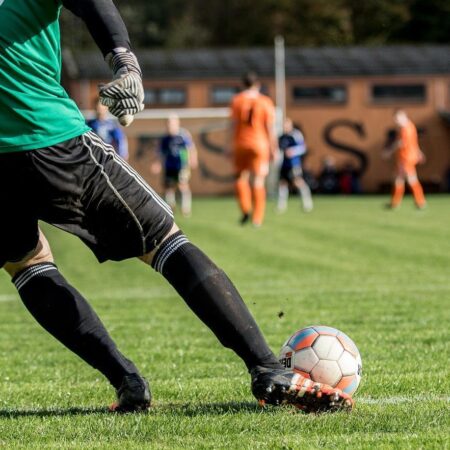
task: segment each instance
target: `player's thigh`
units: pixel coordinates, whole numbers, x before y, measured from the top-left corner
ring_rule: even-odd
[[[190,169],[187,167],[185,167],[180,170],[178,174],[178,186],[181,187],[189,188],[190,176],[191,176]]]
[[[269,159],[268,155],[264,154],[257,154],[252,158],[251,165],[251,171],[255,178],[266,178],[269,172]]]
[[[166,190],[167,189],[175,189],[177,185],[179,172],[178,170],[166,169],[164,173],[163,183]]]
[[[4,269],[13,277],[18,273],[26,268],[39,264],[46,262],[54,262],[54,261],[50,246],[41,230],[39,234],[39,239],[35,249],[25,255],[20,261],[12,262],[8,262],[4,265]]]
[[[236,149],[236,150],[233,155],[233,163],[235,174],[238,175],[249,170],[249,159],[248,155],[246,151],[242,149]]]
[[[41,211],[42,219],[80,237],[91,249],[100,261],[109,260],[118,260],[145,255],[159,245],[173,226],[173,216],[170,208],[136,172],[94,133],[89,132],[70,142],[39,153],[39,157],[46,166],[51,168],[52,175],[46,174],[49,196]]]
[[[417,172],[415,164],[408,163],[410,164],[405,164],[404,169],[405,176],[408,183],[413,183],[417,182],[418,179]]]
[[[415,167],[407,163],[409,162],[403,161],[398,161],[396,167],[396,178],[399,178],[406,179],[408,175],[409,172],[410,174],[412,169],[415,173]]]
[[[234,157],[234,164],[236,173],[248,172],[255,176],[267,176],[269,169],[269,159],[268,150],[267,153],[264,149],[252,148],[244,148],[240,149],[236,149]]]
[[[19,261],[34,251],[38,243],[39,236],[37,219],[34,209],[36,201],[37,182],[33,177],[30,168],[29,152],[20,152],[16,153],[0,154],[0,203],[1,207],[0,222],[0,269],[8,261]]]
[[[39,234],[37,220],[29,217],[15,217],[6,213],[0,222],[0,267],[3,267],[7,262],[16,263],[22,261],[33,254],[38,246],[39,240]]]

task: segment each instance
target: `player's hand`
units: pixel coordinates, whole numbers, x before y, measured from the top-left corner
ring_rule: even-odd
[[[135,114],[136,114],[144,109],[144,93],[142,81],[142,73],[137,60],[134,54],[125,48],[119,48],[114,50],[106,56],[106,60],[113,72],[113,81],[100,87],[99,94],[101,103],[109,108],[109,111],[118,118],[120,123],[124,126],[130,125],[134,119]]]
[[[155,175],[159,175],[162,171],[162,166],[161,162],[157,161],[156,161],[151,164],[151,173]]]
[[[427,161],[426,156],[423,152],[423,151],[419,149],[418,160],[418,164],[421,165],[425,164]]]
[[[278,153],[276,148],[271,148],[270,151],[270,161],[272,162],[276,161],[277,157],[277,153]]]

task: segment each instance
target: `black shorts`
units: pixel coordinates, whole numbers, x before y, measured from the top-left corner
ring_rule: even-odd
[[[303,176],[302,167],[300,166],[289,167],[291,168],[282,167],[280,170],[280,177],[279,175],[280,180],[284,180],[288,182],[289,183],[293,183],[294,180]]]
[[[107,260],[120,260],[145,254],[157,247],[173,226],[173,216],[169,207],[127,163],[117,155],[112,147],[106,144],[92,131],[81,136],[53,146],[37,150],[13,153],[0,154],[0,202],[1,206],[0,233],[0,268],[6,262],[19,261],[36,248],[38,240],[38,220],[42,220],[77,236],[90,247],[100,262]]]
[[[167,188],[175,187],[180,183],[184,184],[189,182],[190,178],[190,170],[186,167],[187,168],[175,169],[165,169],[164,176],[164,186]]]

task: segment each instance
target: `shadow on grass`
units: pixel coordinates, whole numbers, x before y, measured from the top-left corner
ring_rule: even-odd
[[[180,403],[158,404],[154,405],[146,414],[152,415],[167,414],[176,416],[191,417],[206,415],[210,416],[213,415],[219,416],[224,415],[246,413],[261,413],[262,409],[254,402],[226,402],[222,403]],[[86,408],[72,407],[74,408],[36,409],[0,409],[0,419],[5,418],[37,417],[78,416],[86,416],[96,414],[113,414],[106,408]],[[264,408],[269,412],[272,408]]]
[[[222,403],[192,403],[178,404],[176,403],[170,404],[155,405],[151,412],[156,414],[161,413],[187,417],[191,417],[205,415],[222,415],[246,413],[260,413],[264,410],[255,402],[224,402]],[[274,409],[270,406],[263,409],[267,411]]]
[[[111,414],[107,408],[82,408],[74,407],[65,409],[61,408],[49,409],[25,409],[21,410],[17,409],[0,409],[0,418],[38,417],[65,416],[87,415],[98,414]]]

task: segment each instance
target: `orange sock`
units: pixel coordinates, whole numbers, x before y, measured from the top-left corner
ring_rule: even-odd
[[[398,207],[401,202],[404,194],[405,188],[405,187],[404,183],[395,183],[394,186],[392,194],[391,202],[391,206],[394,207]]]
[[[266,200],[266,191],[264,186],[260,186],[258,187],[253,187],[253,191],[254,207],[252,219],[253,224],[257,225],[261,225],[263,221],[265,212]]]
[[[249,214],[252,208],[252,200],[251,189],[248,181],[244,180],[238,179],[235,184],[236,193],[239,205],[241,210],[243,214]]]
[[[426,202],[423,191],[423,189],[419,181],[415,181],[417,182],[411,183],[410,187],[412,191],[416,205],[419,207],[421,207],[425,206]]]

